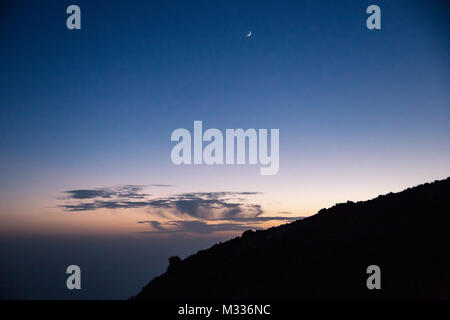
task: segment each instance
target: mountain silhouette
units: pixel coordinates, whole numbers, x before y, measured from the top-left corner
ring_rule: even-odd
[[[259,231],[246,231],[241,236],[199,252],[183,260],[172,256],[167,271],[150,282],[132,299],[337,299],[450,299],[450,285],[450,178],[406,189],[398,193],[390,193],[367,201],[340,203],[328,209],[323,209],[313,216],[277,227]],[[371,265],[378,265],[381,271],[381,289],[369,290],[366,284],[369,275],[366,268]]]

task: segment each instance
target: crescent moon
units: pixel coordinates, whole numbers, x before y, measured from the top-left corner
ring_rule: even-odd
[[[252,35],[252,31],[251,31],[247,33],[246,36],[249,37]]]

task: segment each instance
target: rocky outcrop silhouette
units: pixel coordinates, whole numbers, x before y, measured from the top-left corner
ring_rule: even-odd
[[[260,231],[247,231],[241,236],[199,252],[183,260],[173,260],[166,273],[154,279],[137,294],[133,299],[348,299],[394,298],[433,299],[450,298],[450,178],[410,188],[398,193],[389,193],[368,201],[340,203],[328,209],[322,209],[316,215],[284,225]],[[366,272],[369,265],[378,265],[381,270],[381,290],[369,290],[365,283],[369,276]]]

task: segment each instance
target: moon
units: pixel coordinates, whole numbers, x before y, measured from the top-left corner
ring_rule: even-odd
[[[252,31],[249,31],[246,35],[246,37],[250,37],[252,35]]]

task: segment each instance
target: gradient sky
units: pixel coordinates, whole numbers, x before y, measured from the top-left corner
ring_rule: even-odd
[[[262,205],[265,214],[272,216],[280,212],[289,212],[296,216],[304,216],[340,201],[367,199],[380,194],[448,176],[450,167],[449,130],[449,22],[445,4],[408,1],[378,1],[382,14],[382,31],[370,31],[365,26],[367,2],[348,1],[236,2],[174,2],[76,1],[82,12],[82,31],[68,31],[65,26],[67,1],[33,1],[29,3],[14,2],[2,6],[0,23],[1,157],[1,213],[6,216],[2,231],[56,230],[63,214],[59,207],[64,190],[111,187],[127,184],[167,184],[175,187],[149,191],[160,196],[191,192],[234,191],[263,193],[253,202]],[[170,160],[170,132],[179,127],[193,130],[193,120],[202,120],[204,128],[280,128],[280,170],[276,176],[259,176],[259,166],[174,166]],[[104,217],[90,218],[77,229],[94,231],[112,222]],[[82,213],[71,222],[74,228],[86,215]],[[250,30],[254,33],[249,39],[244,35]]]
[[[229,203],[237,204],[244,214],[260,205],[263,217],[293,217],[310,215],[337,202],[365,200],[386,193],[448,176],[450,171],[450,140],[449,5],[444,1],[77,1],[12,1],[0,4],[0,197],[1,235],[47,235],[76,233],[88,236],[103,234],[118,235],[155,231],[152,236],[164,236],[167,227],[186,228],[189,236],[218,234],[202,225],[158,225],[150,221],[199,221],[205,224],[219,223],[182,210],[147,207],[70,211],[66,205],[100,200],[111,201],[115,197],[74,199],[69,190],[120,190],[126,185],[142,186],[138,193],[150,194],[144,200],[177,201],[185,193],[195,193],[195,201],[205,201],[198,192],[258,192],[254,194],[229,195],[218,200],[219,212]],[[280,170],[276,176],[259,176],[259,165],[227,166],[175,166],[170,159],[172,131],[177,128],[193,129],[193,120],[203,120],[203,128],[280,128]],[[70,31],[66,29],[66,7],[71,4],[80,5],[82,17],[82,30]],[[382,30],[371,31],[366,28],[366,9],[371,3],[381,6]],[[224,225],[216,227],[230,235],[242,232],[248,224],[237,220],[217,220]],[[275,219],[258,225],[264,227],[281,223]]]

